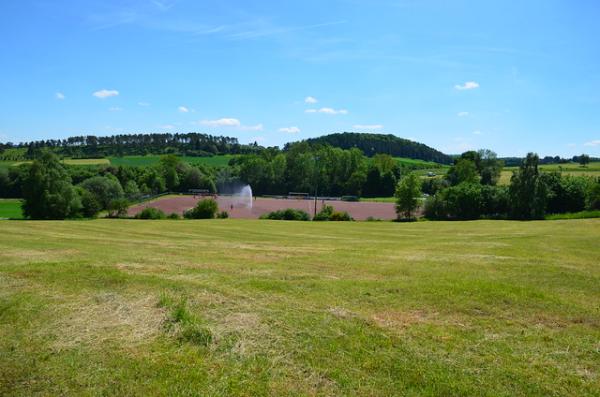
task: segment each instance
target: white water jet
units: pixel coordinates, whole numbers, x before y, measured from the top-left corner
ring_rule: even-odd
[[[250,185],[246,185],[233,195],[236,206],[244,207],[252,209],[253,205],[253,195],[252,190]]]

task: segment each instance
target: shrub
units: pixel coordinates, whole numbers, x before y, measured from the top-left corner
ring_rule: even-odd
[[[349,214],[348,212],[344,211],[336,211],[331,214],[331,215],[329,219],[331,221],[352,221],[353,219]]]
[[[213,199],[204,199],[200,200],[194,208],[185,212],[184,217],[188,219],[211,219],[215,218],[218,210],[218,206],[217,202]]]
[[[330,220],[331,215],[335,212],[333,207],[328,205],[324,205],[321,210],[317,213],[313,220],[316,221],[326,221]]]
[[[358,202],[360,197],[351,195],[341,196],[341,201],[356,202]]]
[[[229,218],[229,215],[227,211],[222,211],[217,214],[217,218],[221,219],[225,219]]]
[[[177,213],[174,212],[170,214],[166,217],[168,218],[166,219],[177,220],[181,219],[181,216]]]
[[[127,211],[129,207],[129,201],[123,198],[115,199],[110,202],[108,208],[110,217],[124,217],[127,215]]]
[[[136,219],[165,219],[166,217],[165,213],[161,210],[156,208],[150,207],[148,207],[143,210],[137,214],[135,216]]]
[[[283,220],[304,221],[309,221],[310,219],[309,215],[305,211],[289,208],[284,210],[274,211],[270,213],[262,215],[260,219],[279,220]]]
[[[589,191],[587,197],[587,208],[590,210],[600,210],[600,180],[596,183],[594,183],[591,187],[590,185]]]

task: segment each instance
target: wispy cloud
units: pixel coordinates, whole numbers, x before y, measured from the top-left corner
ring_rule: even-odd
[[[594,140],[584,143],[584,146],[593,147],[600,146],[600,139],[596,139],[598,140]]]
[[[268,36],[290,33],[291,32],[315,29],[325,27],[348,23],[344,20],[340,20],[338,21],[332,21],[323,23],[299,26],[278,27],[269,26],[237,32],[228,35],[227,38],[237,40],[258,38]]]
[[[475,89],[480,87],[479,83],[478,83],[474,81],[468,81],[463,84],[462,85],[458,84],[453,87],[457,90],[470,90]]]
[[[353,125],[353,128],[357,130],[378,130],[383,129],[384,126],[380,124],[373,124],[369,125],[355,124],[357,125]]]
[[[472,134],[476,135],[480,135],[483,133],[479,130],[476,130],[472,132],[474,133]]]
[[[298,127],[294,126],[291,126],[293,127],[283,127],[279,129],[279,133],[280,132],[291,134],[296,134],[302,131]]]
[[[100,99],[105,99],[111,97],[117,96],[119,95],[119,91],[115,90],[111,90],[103,89],[93,93],[92,95]]]
[[[234,118],[220,118],[222,119],[210,120],[203,120],[199,122],[202,126],[203,125],[210,127],[240,127],[241,123],[238,119]]]
[[[318,101],[315,97],[309,96],[305,98],[304,102],[308,104],[314,104],[318,102]]]
[[[320,113],[332,115],[342,114],[344,115],[349,113],[346,109],[337,109],[326,107],[322,107],[324,108],[316,109],[308,109],[304,112],[309,113]]]
[[[259,124],[261,123],[251,126],[246,126],[242,125],[238,128],[243,131],[262,131],[264,128],[263,124]]]
[[[176,127],[175,126],[170,124],[165,124],[167,125],[163,125],[159,126],[159,129],[168,130],[172,130]]]
[[[465,117],[469,116],[469,112],[465,111],[460,111],[462,112],[458,112],[457,115],[459,117]]]
[[[149,107],[151,104],[147,102],[138,102],[138,104],[137,102],[138,106],[145,107]]]
[[[63,100],[65,99],[65,95],[61,92],[56,92],[55,94],[55,98],[59,100]]]
[[[190,111],[189,108],[188,108],[184,106],[179,106],[178,109],[179,112],[182,113],[188,113]]]
[[[124,110],[120,107],[111,107],[107,109],[110,111],[113,112],[118,112]]]

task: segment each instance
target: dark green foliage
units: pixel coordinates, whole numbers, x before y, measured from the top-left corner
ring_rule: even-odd
[[[387,154],[396,157],[406,157],[428,161],[432,161],[444,164],[448,164],[452,161],[450,157],[432,148],[420,143],[397,137],[392,135],[344,132],[346,133],[336,133],[306,140],[312,145],[319,144],[326,144],[343,149],[358,148],[370,157],[379,154]]]
[[[216,215],[218,210],[218,206],[217,202],[213,199],[201,199],[193,209],[189,210],[184,213],[184,217],[188,219],[213,219]]]
[[[55,155],[49,152],[44,152],[39,158],[35,160],[29,169],[28,173],[23,181],[22,188],[24,201],[23,204],[23,211],[25,216],[32,219],[64,219],[78,216],[81,209],[81,202],[68,174]]]
[[[310,217],[307,212],[298,209],[288,208],[288,209],[276,211],[261,216],[261,219],[278,220],[305,221],[309,221]]]
[[[548,193],[548,189],[540,175],[538,168],[539,159],[537,154],[529,153],[517,172],[512,175],[509,191],[511,207],[511,217],[515,219],[544,219]]]
[[[479,183],[479,177],[476,164],[472,159],[466,158],[459,158],[456,162],[449,170],[446,176],[450,184],[454,186],[463,183]]]
[[[425,216],[429,219],[446,220],[463,220],[478,219],[483,217],[488,218],[505,218],[508,210],[508,193],[506,187],[484,186],[473,183],[463,183],[443,190],[428,198],[425,205]]]
[[[328,205],[324,205],[322,208],[316,215],[313,219],[315,221],[326,221],[330,220],[330,218],[334,211],[333,207]]]
[[[586,198],[590,190],[591,179],[584,177],[562,176],[557,172],[552,173],[542,174],[541,178],[543,182],[547,187],[548,192],[546,212],[552,214],[570,212],[576,212],[583,211],[586,207]]]
[[[136,219],[165,219],[166,217],[165,213],[161,210],[156,208],[151,207],[147,207],[137,214],[135,216]]]
[[[226,211],[222,211],[218,213],[217,216],[218,219],[225,219],[229,218],[229,213]]]
[[[169,214],[166,219],[177,220],[181,219],[181,215],[177,213],[174,212],[174,213]]]
[[[413,212],[419,207],[419,199],[422,195],[421,190],[421,182],[416,174],[412,173],[403,178],[398,184],[395,192],[396,202],[396,212],[399,219],[411,220]]]
[[[435,195],[439,191],[448,187],[450,182],[443,178],[431,177],[423,180],[422,181],[421,189],[423,193],[430,195]]]
[[[588,196],[586,201],[587,209],[592,210],[600,210],[600,179],[594,183],[589,187]]]
[[[348,212],[344,211],[335,211],[330,215],[329,220],[332,221],[353,221],[353,219]]]
[[[587,166],[588,163],[589,165],[590,160],[590,156],[585,154],[583,154],[579,156],[579,162],[583,167]]]
[[[127,216],[127,211],[129,207],[129,203],[127,199],[123,198],[118,198],[111,200],[107,208],[109,212],[109,217],[116,218],[121,218]]]
[[[111,201],[125,197],[124,196],[124,192],[117,178],[110,174],[106,176],[95,176],[85,180],[79,185],[84,189],[88,191],[95,196],[96,199],[103,209],[107,209]]]
[[[81,187],[77,187],[77,191],[80,197],[81,202],[82,206],[82,216],[90,218],[95,217],[103,208],[96,195],[88,190]]]

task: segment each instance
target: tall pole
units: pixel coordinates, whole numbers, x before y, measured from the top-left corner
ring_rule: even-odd
[[[317,205],[318,185],[318,179],[319,175],[318,168],[318,160],[319,160],[318,156],[315,156],[315,171],[316,175],[315,182],[315,188],[314,207],[314,211],[313,220],[315,216],[316,218],[317,212]]]

